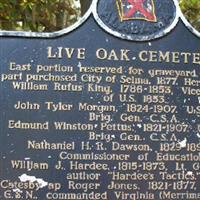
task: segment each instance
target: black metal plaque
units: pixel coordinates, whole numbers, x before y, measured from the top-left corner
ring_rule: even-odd
[[[0,199],[5,200],[15,199],[42,200],[48,199],[67,200],[159,200],[200,200],[200,72],[200,41],[199,34],[183,17],[176,1],[160,0],[135,1],[127,0],[95,0],[86,14],[80,21],[70,28],[54,33],[1,32],[0,49],[0,129]]]

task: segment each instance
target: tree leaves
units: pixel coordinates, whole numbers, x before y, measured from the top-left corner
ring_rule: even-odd
[[[200,31],[200,0],[180,0],[180,5],[182,10],[184,14],[187,19],[194,27],[195,28]]]
[[[81,14],[81,9],[79,0],[9,0],[3,1],[5,0],[0,0],[0,29],[5,30],[19,30],[41,32],[51,32],[55,31],[60,30],[71,25],[80,18]]]

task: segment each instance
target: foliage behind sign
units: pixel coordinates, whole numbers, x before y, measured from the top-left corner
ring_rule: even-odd
[[[181,0],[180,3],[181,8],[185,16],[190,22],[197,30],[200,30],[200,1],[198,0]]]
[[[80,1],[74,0],[10,0],[4,1],[0,0],[0,28],[4,30],[22,30],[26,31],[45,32],[50,32],[62,29],[69,26],[75,22],[81,15],[81,10]]]

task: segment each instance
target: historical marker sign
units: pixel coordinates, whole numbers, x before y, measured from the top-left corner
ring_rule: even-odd
[[[1,115],[0,147],[1,151],[0,172],[0,199],[6,200],[13,199],[42,199],[107,200],[151,200],[171,199],[196,200],[200,199],[200,76],[200,53],[199,49],[200,41],[198,32],[192,28],[182,15],[176,1],[161,1],[101,0],[95,1],[82,20],[71,28],[54,33],[44,33],[1,32],[0,49],[1,101],[0,105]]]

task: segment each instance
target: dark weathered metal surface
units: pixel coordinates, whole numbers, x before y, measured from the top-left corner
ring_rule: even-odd
[[[185,200],[200,199],[200,165],[200,126],[199,122],[200,114],[200,56],[199,51],[200,39],[191,33],[180,19],[176,27],[180,11],[170,15],[165,28],[156,30],[155,35],[146,36],[146,32],[141,34],[120,31],[122,27],[115,27],[120,32],[113,31],[110,20],[106,27],[101,19],[107,10],[100,0],[97,10],[101,9],[98,14],[94,11],[96,3],[81,21],[88,19],[83,25],[78,28],[79,23],[69,30],[48,34],[3,32],[0,41],[0,73],[1,77],[0,94],[0,199],[5,200],[14,199],[32,199],[36,200],[53,199],[79,199],[134,200],[138,199],[143,200],[179,199]],[[21,123],[43,123],[43,128],[22,128]],[[90,165],[90,169],[85,169],[72,167],[71,161]],[[107,186],[113,183],[129,185],[129,188],[115,189]],[[68,158],[68,154],[90,155],[87,159]],[[71,124],[73,128],[56,128],[55,123]],[[80,184],[87,183],[81,187],[70,188],[70,180]],[[76,179],[69,179],[69,173],[83,173]],[[167,1],[169,8],[170,13],[176,7],[173,1]],[[175,161],[169,158],[163,158],[168,154],[183,158]],[[147,22],[141,21],[130,21],[125,24],[135,23],[142,27]],[[108,155],[123,156],[122,160],[109,159]],[[80,108],[80,103],[90,105],[90,109],[86,110]],[[63,144],[63,148],[54,149],[52,144]],[[90,179],[84,179],[84,174],[95,176],[94,180]],[[169,144],[169,150],[161,149],[161,144]],[[121,178],[114,180],[114,173],[121,173]],[[163,176],[159,173],[174,174],[171,178]],[[91,136],[92,131],[99,135],[94,140]],[[93,16],[89,16],[92,10],[98,23],[94,20]],[[141,150],[138,145],[146,145],[146,149]],[[127,114],[130,118],[124,119],[121,114]],[[71,193],[75,194],[74,198],[66,197]],[[129,135],[129,139],[121,137],[125,134]],[[148,41],[128,41],[133,40],[154,40]],[[160,3],[156,2],[158,12]],[[163,191],[171,193],[164,196]],[[158,152],[163,155],[159,160]],[[161,20],[163,13],[157,16]],[[127,178],[123,178],[127,174],[131,175]],[[30,104],[36,104],[31,109]],[[40,162],[40,168],[35,167]],[[152,96],[149,101],[147,95]],[[118,12],[113,15],[117,18]],[[153,129],[147,124],[152,124]],[[57,106],[53,108],[52,103]],[[61,47],[63,51],[59,53]],[[91,112],[95,117],[91,117]]]

